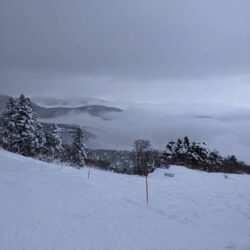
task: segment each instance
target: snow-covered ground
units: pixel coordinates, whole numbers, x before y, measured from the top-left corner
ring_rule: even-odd
[[[245,250],[250,249],[250,176],[244,175],[228,175],[227,179],[221,174],[211,174],[191,170],[181,167],[172,167],[168,172],[176,174],[174,178],[164,177],[165,170],[158,170],[149,177],[149,206],[145,201],[145,181],[143,177],[122,175],[92,169],[90,181],[87,177],[87,169],[78,170],[73,168],[57,165],[48,164],[0,150],[0,250],[58,250],[84,250],[159,250],[163,249],[176,250],[184,250],[188,249],[197,250],[209,249],[214,250]]]

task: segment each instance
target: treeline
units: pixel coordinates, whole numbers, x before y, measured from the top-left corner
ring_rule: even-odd
[[[235,173],[239,174],[244,173],[250,174],[250,167],[243,162],[238,160],[233,154],[226,157],[220,155],[219,151],[215,150],[211,151],[204,142],[191,141],[187,136],[182,139],[178,139],[177,141],[170,141],[167,145],[165,150],[163,151],[153,149],[149,140],[142,139],[136,140],[133,144],[133,151],[103,150],[94,151],[94,164],[102,169],[121,173],[142,175],[146,175],[151,172],[153,172],[156,168],[165,167],[167,168],[171,165],[181,165],[193,169],[197,169],[202,171],[213,172]],[[119,156],[121,161],[116,161]]]
[[[218,150],[214,150],[212,151],[207,148],[207,144],[203,142],[192,142],[187,136],[182,139],[178,139],[177,141],[172,141],[167,144],[165,152],[163,153],[162,160],[165,165],[175,164],[176,165],[181,165],[186,166],[193,169],[197,169],[209,172],[214,172],[237,173],[246,173],[250,174],[250,166],[246,165],[243,161],[239,161],[234,155],[230,155],[226,157],[221,156]]]
[[[148,172],[152,172],[155,168],[164,166],[167,167],[171,165],[180,165],[185,166],[192,169],[196,169],[209,172],[237,173],[237,174],[244,173],[250,174],[250,167],[243,162],[238,160],[234,155],[230,155],[226,157],[221,156],[218,150],[209,150],[206,143],[203,142],[191,141],[187,136],[182,139],[178,139],[177,141],[171,141],[167,144],[166,148],[163,153],[159,153],[159,151],[153,150],[150,144],[150,140],[136,140],[134,143],[134,170],[136,174],[143,175],[147,175]]]
[[[136,140],[133,144],[133,151],[106,150],[92,151],[88,150],[86,144],[86,135],[82,129],[78,128],[75,134],[74,139],[71,145],[63,145],[59,129],[56,124],[45,130],[43,126],[37,119],[37,115],[32,108],[30,99],[22,95],[18,98],[9,98],[7,105],[7,110],[0,116],[0,146],[9,151],[23,155],[33,157],[47,161],[61,161],[73,166],[82,167],[89,164],[99,168],[116,172],[129,174],[146,175],[151,172],[160,167],[174,165],[182,165],[193,169],[197,169],[209,172],[242,173],[246,173],[250,174],[250,167],[243,162],[238,160],[233,154],[223,158],[217,150],[210,151],[205,143],[191,141],[188,137],[174,141],[170,141],[167,145],[165,151],[154,150],[149,140],[142,139]]]
[[[46,161],[61,160],[67,161],[69,164],[80,167],[85,166],[87,157],[87,147],[86,147],[84,134],[81,128],[78,128],[77,132],[72,144],[66,148],[62,145],[62,141],[59,130],[55,123],[50,129],[45,131],[41,123],[37,119],[37,115],[34,111],[30,99],[22,95],[18,98],[9,98],[6,107],[6,111],[1,115],[0,124],[0,146],[9,151],[26,156],[33,157]]]
[[[151,172],[158,168],[162,167],[162,151],[157,150],[152,148],[149,140],[138,139],[134,142],[133,146],[133,150],[104,150],[106,149],[91,150],[90,158],[89,160],[91,164],[103,170],[112,171],[118,173],[123,173],[133,175],[146,175]]]

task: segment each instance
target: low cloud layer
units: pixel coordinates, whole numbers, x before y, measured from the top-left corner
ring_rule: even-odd
[[[223,155],[234,154],[240,159],[250,163],[250,158],[249,154],[250,148],[250,141],[248,140],[250,133],[250,120],[249,118],[250,110],[246,111],[245,109],[230,106],[205,104],[201,105],[181,105],[174,104],[170,105],[142,105],[131,106],[122,113],[111,115],[108,121],[86,115],[78,115],[72,114],[66,117],[58,118],[52,121],[75,123],[87,126],[87,129],[95,134],[97,138],[89,140],[89,146],[95,148],[124,149],[131,149],[134,140],[140,138],[147,138],[151,140],[154,147],[160,149],[164,149],[169,140],[174,140],[180,137],[188,136],[193,140],[205,141],[211,149],[218,149]],[[241,113],[242,120],[236,117]]]

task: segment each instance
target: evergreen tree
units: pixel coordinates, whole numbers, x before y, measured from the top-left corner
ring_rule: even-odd
[[[53,126],[51,130],[46,135],[46,147],[47,155],[51,156],[53,158],[57,158],[59,157],[61,152],[62,152],[62,141],[60,135],[59,130],[56,124],[53,124]]]
[[[207,163],[207,162],[209,159],[210,151],[205,147],[207,146],[206,143],[202,142],[192,142],[191,147],[191,154],[193,163]]]
[[[167,147],[166,145],[166,150],[163,155],[163,160],[164,160],[166,164],[178,164],[182,165],[184,164],[189,165],[193,165],[206,163],[209,161],[210,151],[206,148],[206,144],[201,142],[190,142],[189,138],[188,137],[184,137],[184,139],[178,139],[177,142],[172,141],[168,143]]]
[[[36,128],[36,136],[34,142],[34,148],[33,150],[34,154],[39,155],[43,154],[45,153],[46,139],[44,129],[41,123],[37,123]]]
[[[72,146],[72,161],[73,165],[75,165],[79,167],[81,167],[85,166],[85,162],[87,158],[87,148],[85,142],[85,140],[83,132],[81,128],[78,128]]]
[[[15,98],[10,97],[6,105],[7,111],[5,112],[4,113],[1,118],[1,123],[0,138],[1,142],[0,142],[3,147],[4,148],[8,150],[12,151],[12,145],[16,137],[16,127],[17,107],[17,100],[13,99]]]
[[[16,122],[15,140],[13,142],[12,147],[15,152],[22,154],[26,156],[30,156],[35,155],[36,145],[36,139],[37,133],[36,135],[37,122],[36,117],[33,111],[31,102],[29,98],[27,98],[23,95],[21,95],[18,100],[18,105],[17,109]]]
[[[33,156],[41,152],[41,148],[43,147],[45,138],[44,135],[42,125],[37,122],[35,113],[34,113],[32,108],[31,101],[22,94],[18,99],[9,98],[9,100],[6,106],[8,110],[3,114],[1,128],[1,136],[2,146],[6,149],[10,151],[22,154],[28,156]]]
[[[1,137],[1,145],[6,149],[13,152],[22,154],[26,156],[35,156],[50,152],[50,154],[53,158],[58,157],[62,149],[62,142],[56,125],[55,124],[51,132],[48,136],[48,141],[46,144],[46,139],[43,127],[37,120],[37,114],[33,111],[31,101],[22,94],[18,99],[9,98],[7,105],[7,111],[3,115],[1,119],[1,129],[0,133]]]

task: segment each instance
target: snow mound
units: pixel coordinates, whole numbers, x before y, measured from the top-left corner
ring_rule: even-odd
[[[7,250],[21,249],[30,250],[69,250],[79,249],[94,250],[159,250],[164,249],[176,250],[187,249],[198,250],[205,249],[218,250],[228,249],[250,250],[250,176],[244,175],[228,175],[228,178],[224,178],[224,174],[214,174],[191,170],[181,167],[174,166],[167,170],[158,170],[149,176],[149,206],[145,201],[145,177],[121,175],[92,169],[90,181],[87,177],[88,169],[79,170],[64,166],[49,164],[0,150],[0,249]],[[175,175],[171,178],[163,175],[168,172]]]

